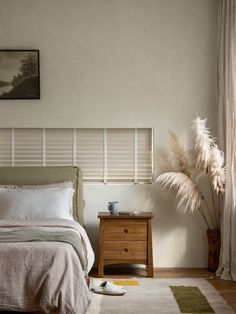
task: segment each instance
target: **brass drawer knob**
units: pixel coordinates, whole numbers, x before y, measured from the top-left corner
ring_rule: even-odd
[[[124,252],[127,253],[128,251],[128,249],[126,248],[124,248]]]
[[[124,229],[124,233],[127,234],[128,233],[128,229]]]

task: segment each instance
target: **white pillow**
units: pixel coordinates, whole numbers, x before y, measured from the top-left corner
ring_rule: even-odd
[[[69,188],[73,188],[74,183],[72,182],[74,181],[62,181],[64,182],[51,183],[47,184],[33,185],[1,185],[0,183],[0,189],[36,189],[54,189]]]
[[[33,189],[3,188],[3,186],[0,190],[0,219],[19,219],[24,220],[39,219],[56,218],[68,219],[73,220],[72,214],[73,198],[74,189],[72,188],[48,189],[44,188],[40,189]]]

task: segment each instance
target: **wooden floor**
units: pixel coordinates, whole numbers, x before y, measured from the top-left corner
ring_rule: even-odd
[[[189,269],[191,268],[186,269],[180,268],[176,269],[172,269],[156,268],[154,271],[154,277],[157,278],[204,278],[208,280],[208,282],[214,286],[216,290],[218,290],[222,296],[231,307],[236,314],[236,282],[225,280],[220,279],[213,274],[215,273],[210,272],[206,269]],[[113,277],[117,278],[140,277],[146,275],[146,271],[137,269],[126,269],[113,268],[109,269],[106,269],[104,278],[109,278]],[[94,270],[91,275],[96,277],[98,271]]]

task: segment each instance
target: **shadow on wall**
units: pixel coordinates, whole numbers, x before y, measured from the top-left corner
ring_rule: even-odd
[[[154,215],[152,222],[153,230],[153,241],[154,267],[206,267],[207,263],[207,244],[205,227],[197,213],[192,215],[185,215],[176,211],[176,205],[175,198],[169,193],[165,193],[161,191],[157,184],[151,185],[108,186],[85,186],[85,197],[86,203],[85,214],[86,228],[96,255],[96,265],[98,258],[99,236],[99,221],[97,217],[98,211],[107,211],[107,203],[110,201],[119,201],[119,210],[135,210],[152,211]]]
[[[144,211],[153,211],[154,217],[152,224],[153,226],[153,240],[154,262],[155,267],[207,267],[207,244],[206,229],[199,214],[198,213],[190,214],[184,214],[176,211],[177,205],[174,195],[170,193],[166,193],[161,190],[158,185],[153,185],[149,186],[139,186],[136,201],[137,205],[142,204]]]

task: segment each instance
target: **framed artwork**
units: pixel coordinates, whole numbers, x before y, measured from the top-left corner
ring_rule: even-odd
[[[39,50],[0,50],[0,99],[40,99],[40,82],[39,59]]]

